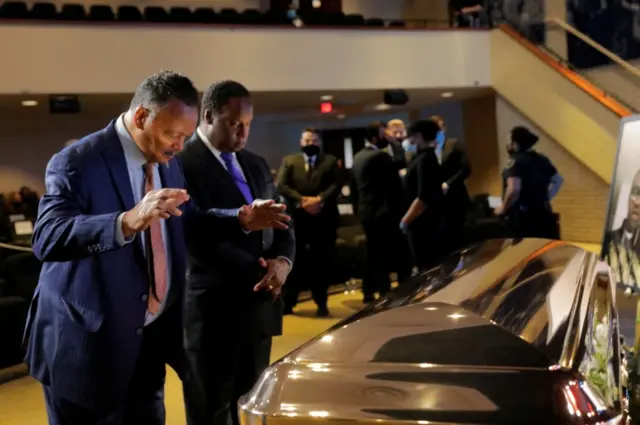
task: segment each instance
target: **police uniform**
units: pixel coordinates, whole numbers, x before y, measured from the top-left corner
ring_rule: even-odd
[[[517,201],[505,212],[511,237],[532,237],[554,239],[560,239],[559,229],[549,201],[549,187],[553,176],[557,174],[557,170],[546,156],[532,150],[514,153],[502,172],[503,182],[503,199],[507,184],[507,178],[512,177],[519,178],[521,182],[521,190]]]

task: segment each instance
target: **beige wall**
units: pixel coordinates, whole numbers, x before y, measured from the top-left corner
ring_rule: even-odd
[[[600,243],[601,241],[609,196],[609,185],[573,156],[559,144],[534,125],[517,110],[502,98],[498,97],[495,106],[497,122],[498,148],[501,167],[507,162],[507,155],[504,147],[511,128],[517,125],[525,125],[541,137],[535,148],[550,158],[560,173],[564,178],[565,182],[553,205],[554,209],[561,215],[562,236],[564,240],[579,242]]]

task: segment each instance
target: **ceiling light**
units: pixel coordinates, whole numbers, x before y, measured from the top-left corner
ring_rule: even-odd
[[[24,100],[20,103],[25,107],[33,107],[38,106],[38,101],[34,100]]]
[[[333,100],[333,96],[331,95],[324,95],[320,97],[321,101],[329,101]]]
[[[376,110],[387,110],[391,108],[391,106],[387,104],[383,103],[379,104],[374,107]]]
[[[315,8],[320,8],[321,6],[321,1],[319,0],[313,0],[312,3],[312,7]]]
[[[342,120],[343,119],[347,118],[346,117],[346,115],[344,114],[340,114],[336,116],[338,117],[337,118]]]
[[[453,93],[451,92],[445,92],[440,95],[444,98],[448,98],[453,97]]]

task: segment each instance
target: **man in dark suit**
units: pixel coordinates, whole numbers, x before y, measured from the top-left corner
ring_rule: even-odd
[[[464,181],[471,175],[471,169],[467,155],[461,141],[446,137],[446,124],[441,117],[435,116],[431,118],[438,125],[441,132],[437,135],[435,152],[440,164],[440,171],[443,179],[442,188],[444,195],[444,206],[445,226],[443,234],[444,249],[448,254],[463,247],[466,238],[465,231],[466,218],[470,203],[470,198]]]
[[[198,117],[198,92],[188,78],[169,71],[164,71],[146,79],[138,88],[128,110],[105,128],[65,148],[51,159],[46,169],[46,193],[42,198],[33,236],[33,252],[44,263],[29,315],[25,335],[28,345],[26,359],[32,376],[43,384],[49,423],[53,425],[162,425],[165,419],[164,402],[165,363],[170,365],[182,376],[184,355],[182,343],[182,297],[186,258],[181,215],[192,216],[202,213],[208,224],[219,229],[258,230],[272,220],[282,220],[267,210],[257,213],[249,208],[198,212],[189,200],[180,166],[174,156],[195,128]]]
[[[355,155],[352,169],[354,182],[352,192],[357,214],[362,223],[366,238],[366,269],[363,281],[364,302],[373,302],[376,291],[382,296],[390,290],[389,272],[396,271],[400,282],[410,277],[412,267],[411,256],[407,242],[399,227],[399,223],[408,205],[405,198],[401,178],[391,156],[387,153],[388,140],[385,136],[385,125],[379,122],[373,122],[367,129],[365,148]]]
[[[295,247],[293,230],[266,230],[247,233],[231,227],[222,229],[210,226],[202,220],[188,220],[185,228],[188,253],[185,329],[187,371],[184,387],[189,425],[227,424],[230,416],[234,425],[238,425],[237,404],[239,397],[250,390],[269,363],[272,337],[282,333],[282,303],[279,296],[292,264]],[[263,158],[244,149],[253,116],[253,109],[248,89],[234,81],[223,81],[208,88],[203,95],[201,118],[198,129],[179,156],[183,165],[186,180],[195,203],[204,208],[236,208],[257,199],[270,199],[276,196],[274,182],[269,168]]]
[[[284,196],[295,223],[296,247],[296,263],[284,292],[285,314],[291,314],[297,302],[298,295],[307,283],[311,290],[313,298],[318,308],[317,315],[324,318],[329,315],[327,304],[327,293],[334,269],[335,248],[339,218],[337,206],[337,198],[340,192],[339,169],[336,157],[321,152],[321,144],[318,132],[311,127],[302,132],[300,143],[302,152],[285,157],[279,171],[278,182],[278,192]]]

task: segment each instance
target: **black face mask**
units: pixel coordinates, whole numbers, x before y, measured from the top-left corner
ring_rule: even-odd
[[[302,149],[303,153],[310,157],[317,156],[320,151],[320,150],[319,146],[315,145],[307,145],[302,147]]]
[[[377,141],[376,146],[380,149],[384,149],[389,145],[389,141],[385,138],[383,138]]]

